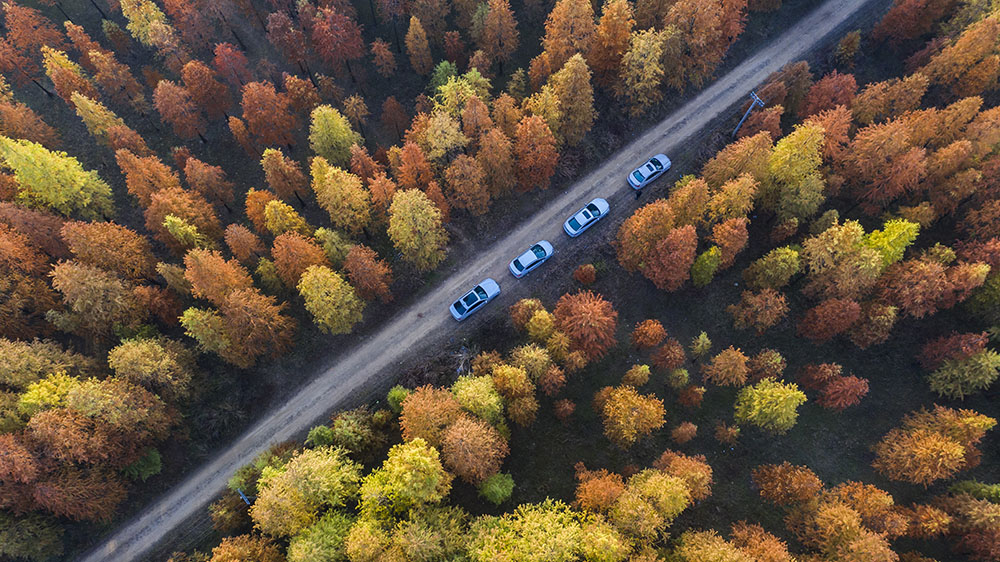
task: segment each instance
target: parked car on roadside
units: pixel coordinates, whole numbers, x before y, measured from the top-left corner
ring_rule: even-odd
[[[648,161],[636,169],[628,175],[627,180],[629,184],[633,189],[638,190],[643,188],[659,177],[671,168],[671,162],[669,158],[663,154],[657,154],[649,159]]]
[[[596,198],[584,207],[565,221],[563,227],[565,232],[571,237],[576,237],[606,215],[609,210],[609,204],[604,198]]]
[[[526,251],[510,262],[509,269],[512,275],[516,278],[521,278],[539,266],[552,256],[554,252],[553,246],[547,240],[541,240],[532,246]]]
[[[478,284],[471,290],[453,303],[449,308],[452,315],[457,321],[462,321],[498,295],[500,294],[500,287],[498,283],[491,278],[487,278]]]

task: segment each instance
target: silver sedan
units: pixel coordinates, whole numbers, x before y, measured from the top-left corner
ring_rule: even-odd
[[[609,204],[604,198],[595,198],[583,208],[566,220],[563,226],[565,233],[571,237],[576,237],[606,215],[609,210]]]
[[[494,298],[500,294],[500,287],[498,283],[491,278],[487,278],[474,287],[474,288],[453,303],[449,308],[452,315],[457,321],[463,320]]]
[[[516,278],[522,277],[539,266],[552,256],[554,252],[553,246],[547,240],[542,240],[532,246],[525,252],[510,262],[509,269],[512,275]]]
[[[669,158],[663,154],[657,154],[649,159],[648,161],[628,175],[627,180],[629,184],[633,189],[637,190],[641,189],[656,179],[671,168],[671,162]]]

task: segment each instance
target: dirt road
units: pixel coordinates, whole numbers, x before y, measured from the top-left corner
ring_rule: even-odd
[[[298,436],[374,377],[392,376],[395,367],[415,351],[446,340],[467,328],[453,321],[446,308],[453,300],[485,277],[494,277],[501,285],[503,294],[467,323],[485,322],[524,295],[533,280],[531,275],[522,280],[514,280],[506,270],[509,260],[542,238],[552,242],[557,253],[543,268],[568,268],[577,262],[569,258],[582,239],[610,232],[638,206],[651,200],[649,193],[637,201],[624,181],[627,173],[649,156],[661,152],[669,155],[685,143],[697,142],[696,134],[724,111],[747,99],[748,91],[786,63],[797,60],[871,0],[830,0],[753,56],[706,88],[703,92],[605,162],[490,248],[487,254],[467,264],[400,313],[377,332],[362,340],[347,356],[331,358],[331,365],[281,407],[270,413],[224,451],[81,559],[85,562],[136,561],[174,529],[206,507],[225,486],[232,473],[274,443]],[[576,240],[567,238],[561,227],[564,220],[594,197],[604,197],[611,205],[610,215]]]

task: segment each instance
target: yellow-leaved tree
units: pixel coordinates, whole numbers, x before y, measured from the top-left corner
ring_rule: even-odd
[[[86,171],[77,159],[59,151],[51,151],[36,143],[25,140],[15,140],[0,135],[0,161],[13,170],[18,186],[17,199],[33,207],[47,207],[65,215],[77,214],[83,218],[92,219],[107,217],[115,213],[110,188],[94,171]]]
[[[327,211],[334,226],[352,233],[361,233],[371,220],[371,200],[370,193],[364,189],[360,178],[340,168],[330,166],[323,157],[315,157],[311,167],[313,189],[320,207]]]
[[[388,233],[396,249],[402,253],[404,259],[410,262],[420,271],[428,271],[434,268],[444,259],[448,235],[442,225],[441,212],[427,196],[419,190],[412,189],[396,192],[389,210],[389,224]]]
[[[350,123],[339,111],[328,105],[322,105],[317,107],[312,111],[309,137],[310,147],[314,152],[334,165],[345,166],[350,162],[350,147],[354,144],[363,145],[363,137],[352,129]]]
[[[305,307],[313,315],[314,321],[324,332],[335,334],[345,334],[350,332],[354,324],[361,321],[365,303],[356,294],[353,288],[341,275],[324,266],[312,265],[300,277],[297,287],[299,292],[305,300]]]
[[[662,33],[652,29],[632,33],[629,49],[622,58],[620,69],[621,83],[616,92],[619,98],[628,104],[630,113],[634,116],[641,115],[662,98],[661,84],[664,76],[664,70],[660,61],[663,50],[664,40]]]
[[[558,99],[562,115],[559,131],[565,142],[572,146],[578,144],[591,128],[596,115],[593,105],[593,89],[591,83],[591,72],[583,56],[578,53],[572,56],[559,71],[551,76],[549,82],[553,87],[555,95]]]

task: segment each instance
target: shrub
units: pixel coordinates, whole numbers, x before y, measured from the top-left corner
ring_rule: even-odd
[[[693,385],[689,385],[680,391],[678,397],[678,403],[686,407],[693,408],[698,408],[701,404],[706,390],[704,387]]]
[[[711,350],[712,342],[706,332],[702,331],[699,335],[692,339],[689,349],[691,353],[694,357],[699,358],[707,354]]]
[[[793,383],[782,383],[772,379],[765,379],[749,387],[745,387],[739,392],[735,406],[735,417],[738,422],[753,424],[772,433],[781,434],[786,432],[794,426],[797,420],[797,408],[807,400],[806,395]]]
[[[730,426],[721,420],[717,422],[714,431],[714,438],[721,443],[732,446],[737,443],[740,433],[740,428],[736,426]]]
[[[576,281],[584,285],[590,285],[596,281],[596,269],[594,265],[587,263],[589,264],[584,264],[575,269],[573,276]]]
[[[574,402],[568,399],[560,399],[553,404],[554,414],[561,422],[566,423],[575,411],[576,406]]]
[[[642,386],[648,382],[650,374],[650,369],[648,365],[633,365],[626,373],[623,377],[622,384],[633,387],[638,387]]]
[[[482,482],[479,487],[479,494],[485,499],[495,505],[499,505],[507,500],[511,497],[515,484],[511,475],[504,473],[496,473]]]
[[[701,254],[697,257],[691,267],[691,278],[694,286],[700,288],[705,286],[711,282],[715,274],[722,262],[722,252],[717,246],[713,246]]]
[[[311,447],[323,447],[331,445],[334,443],[334,434],[332,428],[326,425],[319,425],[310,429],[305,444]]]
[[[667,377],[667,382],[670,387],[676,389],[682,389],[689,385],[690,377],[688,370],[683,368],[678,368],[670,371]]]
[[[671,370],[679,368],[683,365],[686,360],[686,355],[683,347],[680,342],[673,338],[669,338],[664,344],[653,353],[652,360],[653,364],[658,368],[666,370]]]
[[[766,378],[770,378],[779,379],[784,371],[787,364],[784,358],[777,350],[771,349],[763,349],[755,355],[748,362],[749,376],[750,382],[757,382]]]
[[[671,431],[671,437],[674,442],[678,444],[684,444],[694,439],[697,433],[697,425],[690,422],[683,422]]]
[[[657,320],[653,319],[648,319],[637,323],[635,329],[632,331],[631,338],[633,345],[638,349],[651,348],[657,346],[665,339],[667,334],[661,323]]]
[[[743,273],[744,281],[752,288],[757,290],[768,289],[779,289],[787,285],[792,277],[799,272],[800,266],[799,253],[795,250],[786,246],[772,250],[762,257],[752,263]]]
[[[745,329],[752,326],[759,335],[763,334],[766,330],[780,322],[787,314],[789,309],[783,294],[772,289],[765,289],[757,293],[742,291],[740,302],[727,307],[727,312],[733,316],[734,327],[738,329]]]
[[[718,385],[741,386],[746,383],[748,375],[747,357],[738,349],[731,346],[715,356],[710,362],[702,367],[703,373],[708,381]]]
[[[387,403],[392,411],[398,414],[402,412],[402,404],[411,391],[399,385],[396,385],[390,389],[387,395]]]

